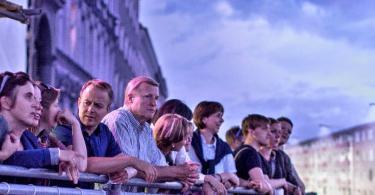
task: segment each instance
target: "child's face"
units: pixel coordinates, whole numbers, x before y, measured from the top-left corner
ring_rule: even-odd
[[[224,122],[223,118],[223,114],[220,110],[219,112],[214,113],[209,116],[204,118],[203,121],[206,126],[207,129],[212,131],[213,135],[214,134],[218,133],[219,130],[223,122]]]

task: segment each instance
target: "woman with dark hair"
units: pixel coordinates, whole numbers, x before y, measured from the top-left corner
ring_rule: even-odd
[[[37,148],[51,148],[55,147],[64,150],[68,149],[64,144],[51,134],[52,129],[56,127],[58,123],[61,124],[72,125],[72,130],[73,144],[69,151],[74,152],[77,156],[77,167],[79,171],[85,171],[87,166],[87,153],[79,121],[70,111],[66,110],[61,110],[58,104],[59,97],[60,93],[58,89],[48,86],[41,82],[37,81],[35,86],[35,90],[36,94],[40,94],[41,104],[43,108],[38,125],[38,126],[29,129],[32,132],[26,131],[24,132],[23,136],[33,139],[32,133],[36,136],[39,147]]]
[[[13,135],[15,144],[20,139],[20,145],[19,143],[16,151],[2,163],[6,164],[22,166],[29,168],[38,168],[47,167],[55,165],[67,165],[62,167],[67,173],[71,180],[78,181],[78,173],[76,169],[78,161],[74,160],[78,157],[74,152],[61,150],[59,148],[37,149],[30,140],[21,137],[25,130],[31,127],[35,127],[38,125],[42,111],[42,108],[40,103],[41,99],[39,91],[34,86],[33,82],[26,73],[20,72],[14,73],[8,72],[0,73],[0,144],[6,143],[7,139],[7,135]]]
[[[198,129],[193,133],[192,142],[192,148],[194,149],[189,151],[190,158],[195,162],[198,162],[201,166],[201,173],[207,175],[212,175],[217,178],[220,182],[224,184],[227,189],[239,185],[239,178],[235,175],[236,169],[232,152],[228,144],[218,137],[218,133],[221,125],[224,121],[223,118],[224,108],[220,103],[211,101],[203,101],[198,104],[194,110],[193,117],[194,122]]]

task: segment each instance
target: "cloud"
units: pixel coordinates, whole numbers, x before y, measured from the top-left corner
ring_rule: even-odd
[[[220,1],[217,3],[216,4],[214,8],[216,12],[223,16],[229,16],[233,15],[234,11],[233,7],[228,3],[230,2],[224,1]]]
[[[302,9],[303,13],[307,15],[308,16],[323,16],[325,14],[323,9],[316,5],[310,2],[306,2],[308,1],[302,3]]]
[[[6,18],[0,18],[0,72],[7,71],[26,71],[26,39],[25,41],[26,33],[26,25],[12,19]],[[26,1],[19,1],[13,1],[26,7]]]
[[[229,17],[213,18],[210,13],[179,11],[177,8],[174,12],[161,14],[143,13],[143,22],[148,26],[165,75],[167,80],[171,98],[181,98],[193,107],[201,100],[215,100],[223,103],[226,111],[224,115],[225,121],[223,130],[240,123],[243,117],[250,113],[260,113],[268,116],[277,117],[283,115],[288,116],[296,122],[294,138],[299,140],[319,136],[319,124],[323,123],[332,124],[339,129],[361,122],[366,115],[368,101],[375,96],[374,86],[375,82],[372,76],[372,63],[375,59],[375,51],[370,48],[359,47],[348,39],[332,38],[321,33],[321,29],[312,29],[296,25],[295,20],[275,24],[274,19],[268,16],[269,12],[253,14],[241,17]],[[309,3],[302,3],[301,9],[305,15],[314,16],[319,18],[332,16],[322,6]],[[216,1],[216,7],[221,3],[226,1]],[[239,7],[234,5],[236,12]]]

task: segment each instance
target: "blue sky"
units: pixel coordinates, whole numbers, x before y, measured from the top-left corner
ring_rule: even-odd
[[[295,128],[292,142],[322,135],[374,119],[369,116],[369,103],[375,101],[375,79],[373,75],[375,58],[374,42],[375,34],[375,15],[372,10],[375,1],[363,1],[359,3],[347,0],[333,1],[312,1],[236,0],[191,0],[187,1],[167,0],[142,0],[141,4],[140,17],[141,21],[149,30],[160,63],[169,88],[170,98],[180,98],[193,108],[201,100],[213,100],[221,102],[225,106],[224,122],[221,135],[232,125],[240,124],[243,117],[251,113],[258,113],[273,117],[288,116],[295,122]],[[320,124],[330,125],[330,131],[325,128],[319,129]]]
[[[0,18],[0,71],[26,71],[26,30],[27,26],[17,21],[6,18]],[[24,6],[28,5],[26,0],[12,0],[10,1]]]
[[[264,0],[140,0],[140,20],[148,28],[169,89],[170,98],[178,98],[184,100],[192,109],[201,100],[213,100],[221,102],[225,106],[224,122],[221,132],[221,136],[230,126],[240,124],[243,117],[250,113],[258,113],[273,117],[284,115],[289,117],[295,122],[294,141],[310,138],[375,119],[375,112],[369,116],[369,102],[375,102],[375,80],[374,76],[375,48],[375,15],[372,9],[375,5],[374,1],[364,0],[360,3],[348,0],[332,1],[321,0],[307,1],[288,0],[282,1]],[[0,71],[9,70],[13,71],[25,70],[26,59],[25,46],[26,26],[10,19],[0,19]],[[319,124],[328,124],[330,128],[319,129]],[[25,4],[25,0],[12,1]]]

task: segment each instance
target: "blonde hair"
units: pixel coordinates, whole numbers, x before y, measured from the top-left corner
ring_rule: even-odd
[[[192,123],[183,117],[177,114],[163,114],[157,121],[153,130],[153,132],[154,138],[159,148],[165,148],[173,144],[173,143],[177,143],[185,139],[189,132],[192,131],[193,127]]]
[[[142,83],[146,83],[153,86],[158,87],[159,87],[158,81],[157,83],[154,79],[153,79],[149,77],[145,76],[138,76],[129,81],[126,87],[125,92],[124,103],[126,106],[129,102],[128,101],[128,95],[130,94],[139,87]]]

